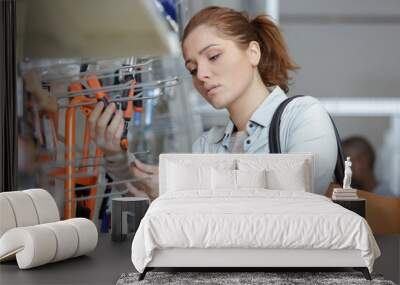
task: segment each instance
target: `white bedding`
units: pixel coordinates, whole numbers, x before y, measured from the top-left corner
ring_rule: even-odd
[[[269,190],[256,188],[237,191],[221,191],[208,195],[204,192],[190,191],[166,193],[153,202],[141,222],[132,244],[132,261],[136,269],[141,273],[152,258],[155,249],[175,248],[270,248],[279,249],[283,248],[298,249],[359,249],[366,265],[371,273],[374,261],[380,255],[380,251],[365,219],[358,215],[332,202],[324,196],[305,192]]]

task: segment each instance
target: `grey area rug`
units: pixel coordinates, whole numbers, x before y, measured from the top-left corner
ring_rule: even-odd
[[[366,280],[361,272],[155,272],[149,271],[144,280],[138,281],[139,273],[123,273],[115,285],[152,284],[160,285],[165,284],[179,285],[188,284],[221,284],[225,285],[238,284],[283,284],[287,285],[298,284],[326,284],[331,285],[336,284],[340,285],[355,284],[376,284],[395,285],[393,281],[384,280],[382,276],[372,274],[373,281]]]

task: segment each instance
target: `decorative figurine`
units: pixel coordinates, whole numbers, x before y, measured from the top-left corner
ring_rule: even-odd
[[[351,169],[352,163],[349,156],[348,158],[347,156],[347,160],[345,162],[345,170],[344,172],[345,176],[343,182],[343,189],[352,189],[351,187],[352,171]]]

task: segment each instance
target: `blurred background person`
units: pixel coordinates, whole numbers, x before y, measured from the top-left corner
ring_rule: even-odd
[[[352,163],[352,179],[351,186],[356,189],[361,190],[367,191],[378,195],[389,196],[395,195],[390,189],[390,187],[385,183],[377,178],[374,172],[375,156],[375,152],[372,146],[368,140],[363,137],[359,136],[352,136],[342,141],[342,145],[345,157],[350,156]]]

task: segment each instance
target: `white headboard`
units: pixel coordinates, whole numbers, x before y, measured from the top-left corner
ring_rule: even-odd
[[[305,174],[309,182],[309,189],[306,189],[307,192],[314,192],[314,183],[315,185],[314,176],[314,161],[312,153],[275,154],[207,154],[175,153],[169,153],[165,154],[160,154],[159,159],[159,194],[161,195],[166,192],[167,175],[168,165],[170,163],[183,163],[186,165],[206,165],[229,164],[235,164],[239,160],[248,161],[252,159],[270,164],[284,161],[297,162],[304,162],[307,170]]]

